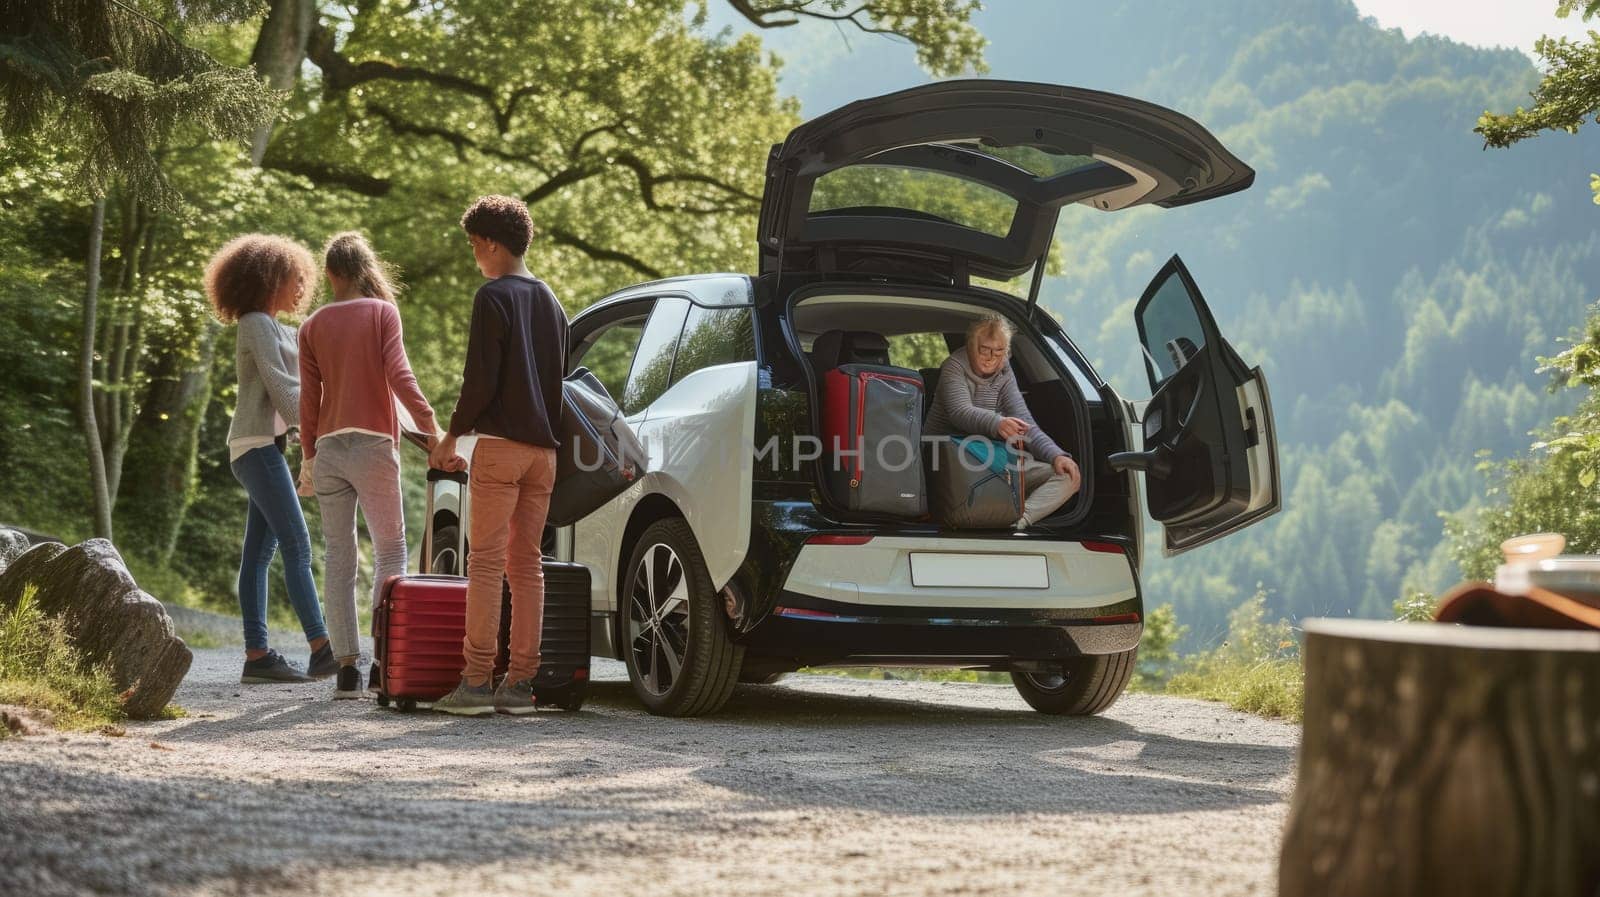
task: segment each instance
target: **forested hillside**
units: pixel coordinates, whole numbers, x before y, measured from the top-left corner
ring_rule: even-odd
[[[1528,432],[1560,408],[1535,371],[1534,355],[1551,354],[1600,289],[1600,240],[1587,180],[1600,151],[1595,135],[1555,135],[1507,150],[1485,151],[1472,129],[1480,112],[1524,105],[1538,75],[1529,58],[1517,51],[1476,49],[1433,37],[1410,40],[1361,18],[1350,0],[1231,0],[1121,4],[1008,0],[978,16],[993,77],[1048,81],[1127,93],[1169,105],[1201,121],[1259,172],[1253,189],[1197,207],[1104,215],[1083,207],[1067,210],[1057,234],[1065,270],[1047,282],[1044,298],[1109,379],[1130,398],[1148,395],[1132,329],[1131,307],[1155,270],[1172,252],[1182,254],[1236,349],[1268,372],[1278,422],[1285,502],[1278,518],[1174,561],[1151,559],[1146,595],[1153,602],[1173,601],[1197,641],[1220,635],[1227,612],[1262,584],[1274,613],[1388,616],[1403,587],[1440,587],[1459,576],[1441,544],[1441,512],[1461,508],[1483,492],[1479,451],[1502,457],[1527,450]],[[855,40],[849,52],[814,34],[777,45],[793,67],[783,85],[799,94],[808,116],[850,98],[922,81],[905,50]]]

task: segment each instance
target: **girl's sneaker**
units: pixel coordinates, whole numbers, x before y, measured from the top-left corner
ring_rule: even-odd
[[[314,681],[311,677],[307,676],[275,650],[269,649],[267,653],[260,658],[245,661],[240,682],[244,684],[263,684],[302,683]]]
[[[349,700],[362,698],[364,694],[361,688],[361,676],[358,666],[340,666],[337,672],[336,687],[333,694],[333,700]]]

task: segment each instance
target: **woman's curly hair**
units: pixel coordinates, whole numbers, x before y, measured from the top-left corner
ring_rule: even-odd
[[[270,314],[280,311],[300,312],[310,305],[320,280],[316,262],[308,249],[293,239],[269,234],[249,234],[229,240],[208,262],[204,275],[204,288],[218,317],[231,324],[247,313],[259,311]],[[298,300],[289,308],[272,308],[272,302],[286,288],[297,281],[304,286]]]

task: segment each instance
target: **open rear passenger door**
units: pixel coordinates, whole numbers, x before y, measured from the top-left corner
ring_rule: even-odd
[[[1280,509],[1280,495],[1275,436],[1266,382],[1260,367],[1249,368],[1222,337],[1203,298],[1181,260],[1175,255],[1160,271],[1136,305],[1136,322],[1153,394],[1142,419],[1144,451],[1112,454],[1107,461],[1113,469],[1145,472],[1148,512],[1163,526],[1166,555],[1174,555],[1212,541],[1265,518]]]

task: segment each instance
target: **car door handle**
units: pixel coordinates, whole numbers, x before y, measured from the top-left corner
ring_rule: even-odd
[[[1153,450],[1140,452],[1120,452],[1110,454],[1107,458],[1107,464],[1114,471],[1138,470],[1159,478],[1169,477],[1172,472],[1171,450],[1162,445]]]

